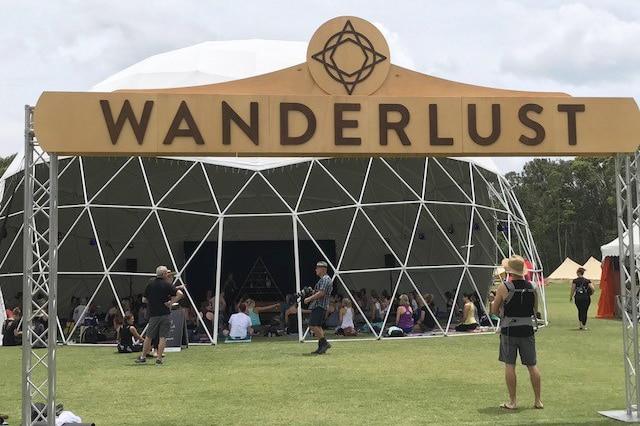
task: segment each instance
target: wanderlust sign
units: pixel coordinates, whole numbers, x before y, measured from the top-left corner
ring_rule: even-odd
[[[640,114],[633,98],[577,98],[561,93],[527,92],[479,87],[437,78],[393,65],[387,43],[381,33],[370,23],[356,17],[339,17],[324,24],[316,31],[309,44],[306,63],[257,77],[220,84],[179,88],[98,93],[44,92],[34,111],[34,129],[39,144],[45,151],[68,155],[219,156],[393,156],[599,155],[635,151],[640,143]]]

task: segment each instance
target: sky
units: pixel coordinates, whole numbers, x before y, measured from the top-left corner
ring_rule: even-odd
[[[0,156],[5,157],[21,150],[24,144],[24,105],[35,105],[42,91],[85,91],[113,74],[150,56],[207,41],[253,39],[308,41],[319,26],[334,17],[348,15],[359,17],[378,25],[390,45],[392,62],[426,74],[475,85],[518,90],[561,92],[584,97],[633,97],[637,102],[640,98],[640,4],[637,0],[561,1],[557,0],[481,1],[473,0],[439,1],[427,0],[361,1],[239,0],[231,2],[193,0],[136,2],[119,0],[35,1],[3,2],[0,23]],[[520,171],[530,157],[508,158],[494,159],[501,172]]]

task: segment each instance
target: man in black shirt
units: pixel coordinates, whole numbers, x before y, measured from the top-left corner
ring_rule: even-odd
[[[544,408],[541,399],[541,379],[537,364],[534,330],[533,324],[536,320],[537,304],[537,295],[535,285],[524,279],[528,269],[522,256],[514,255],[509,258],[503,260],[502,265],[512,280],[498,286],[495,300],[491,307],[491,314],[499,315],[502,306],[503,314],[500,324],[501,328],[499,360],[505,363],[505,379],[509,395],[509,402],[500,405],[504,409],[513,409],[517,408],[516,393],[516,385],[517,381],[515,369],[517,354],[520,354],[521,361],[528,369],[534,393],[534,407],[540,409]]]
[[[142,301],[147,304],[149,315],[149,320],[144,342],[142,355],[136,359],[136,363],[146,363],[146,356],[151,349],[152,341],[155,337],[159,337],[156,364],[161,366],[162,362],[162,358],[170,328],[170,321],[169,316],[171,306],[182,298],[183,293],[172,284],[175,273],[170,270],[166,266],[162,265],[157,267],[156,272],[156,278],[147,285],[143,294]]]

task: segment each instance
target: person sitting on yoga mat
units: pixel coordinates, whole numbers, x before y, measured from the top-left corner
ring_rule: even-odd
[[[463,312],[463,318],[460,324],[458,324],[455,328],[456,331],[471,331],[477,328],[478,324],[475,316],[476,308],[473,302],[473,295],[470,293],[465,293],[463,296],[464,305]]]
[[[253,332],[251,325],[251,319],[247,313],[247,307],[245,303],[240,303],[238,307],[239,311],[231,316],[229,320],[229,330],[223,330],[223,334],[229,338],[237,340],[249,339]]]

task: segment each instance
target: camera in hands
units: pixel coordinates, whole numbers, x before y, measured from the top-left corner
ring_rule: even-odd
[[[311,286],[306,286],[299,292],[295,294],[297,300],[299,301],[303,300],[307,297],[311,296],[313,294],[314,290]]]

